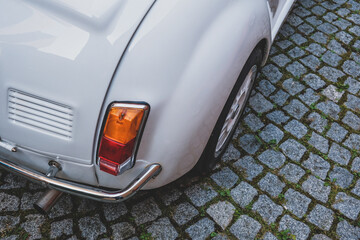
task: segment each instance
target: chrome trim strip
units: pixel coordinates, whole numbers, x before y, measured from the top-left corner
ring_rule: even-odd
[[[4,159],[0,158],[0,166],[8,171],[24,177],[30,180],[41,183],[50,188],[82,197],[104,202],[118,202],[126,200],[132,196],[139,190],[150,180],[155,177],[160,173],[162,169],[161,165],[156,163],[149,165],[125,188],[121,190],[109,191],[68,181],[54,178],[48,178],[43,174],[36,171],[21,167]]]

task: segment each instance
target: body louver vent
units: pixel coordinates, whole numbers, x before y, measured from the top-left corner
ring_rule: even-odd
[[[12,89],[8,93],[8,118],[18,124],[40,131],[44,133],[63,138],[71,139],[72,137],[73,110],[69,107],[52,101]]]

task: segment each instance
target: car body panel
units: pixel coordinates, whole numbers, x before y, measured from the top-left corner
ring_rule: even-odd
[[[101,4],[101,0],[73,2],[65,0],[59,1],[12,1],[0,0],[0,4],[9,7],[0,11],[0,17],[12,8],[23,7],[33,15],[22,14],[24,19],[14,19],[14,25],[20,24],[18,33],[13,31],[5,17],[0,19],[0,116],[7,116],[9,92],[14,89],[35,101],[45,101],[54,108],[71,109],[74,117],[71,138],[64,139],[18,125],[4,117],[0,117],[0,137],[19,146],[19,152],[12,154],[0,148],[0,155],[7,155],[10,160],[45,173],[50,159],[56,160],[64,166],[57,177],[91,185],[115,188],[125,188],[148,164],[159,163],[163,169],[160,175],[146,185],[145,189],[160,187],[178,178],[193,168],[200,156],[232,88],[243,66],[253,50],[260,41],[266,41],[264,52],[265,60],[275,35],[293,2],[281,0],[273,16],[268,0],[242,0],[159,0],[105,1],[103,7],[95,8]],[[106,110],[111,102],[147,102],[151,108],[137,155],[135,167],[118,176],[113,176],[99,170],[97,163],[98,141]],[[66,39],[58,44],[50,44],[48,38],[52,39],[51,43]],[[50,32],[52,26],[57,30]]]
[[[93,164],[92,157],[95,133],[100,110],[111,79],[121,56],[137,27],[152,4],[154,0],[114,1],[104,1],[98,0],[74,2],[70,1],[11,1],[1,0],[0,5],[0,104],[0,137],[27,149],[32,149],[51,157],[89,165]],[[57,128],[69,128],[69,134],[64,136],[48,125],[58,126],[57,122],[49,122],[47,117],[39,118],[40,113],[53,111],[54,106],[62,107],[61,112],[69,108],[71,121]],[[14,99],[26,97],[11,105],[8,95],[11,91],[15,92]],[[13,109],[15,104],[17,119],[8,119],[9,108]],[[38,111],[32,110],[39,103],[50,105]],[[24,116],[22,121],[18,115]],[[55,112],[56,117],[61,116]],[[24,102],[28,105],[25,109]]]

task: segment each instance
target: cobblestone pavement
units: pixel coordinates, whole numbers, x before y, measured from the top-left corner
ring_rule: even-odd
[[[113,204],[101,204],[71,196],[65,195],[47,217],[38,214],[32,207],[32,203],[45,189],[4,172],[0,172],[0,232],[5,239],[29,238],[94,239],[100,238],[165,239],[206,239],[310,239],[316,240],[335,239],[360,239],[360,96],[360,2],[351,0],[299,0],[282,29],[273,47],[267,64],[263,69],[249,103],[245,116],[221,162],[209,176],[200,178],[189,175],[174,183],[161,189],[141,193],[125,203]]]

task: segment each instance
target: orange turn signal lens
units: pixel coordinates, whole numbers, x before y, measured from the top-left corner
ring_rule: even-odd
[[[144,109],[133,108],[121,107],[113,107],[109,112],[107,121],[105,127],[104,132],[104,136],[110,139],[122,144],[126,144],[135,138],[140,127],[141,123],[144,113]]]
[[[140,131],[142,126],[143,118],[146,118],[149,108],[147,105],[137,104],[124,104],[121,103],[112,105],[105,120],[106,121],[102,136],[100,141],[100,145],[98,154],[99,160],[100,170],[104,171],[115,176],[121,173],[121,169],[127,169],[133,166],[135,160],[137,135],[141,133]]]

